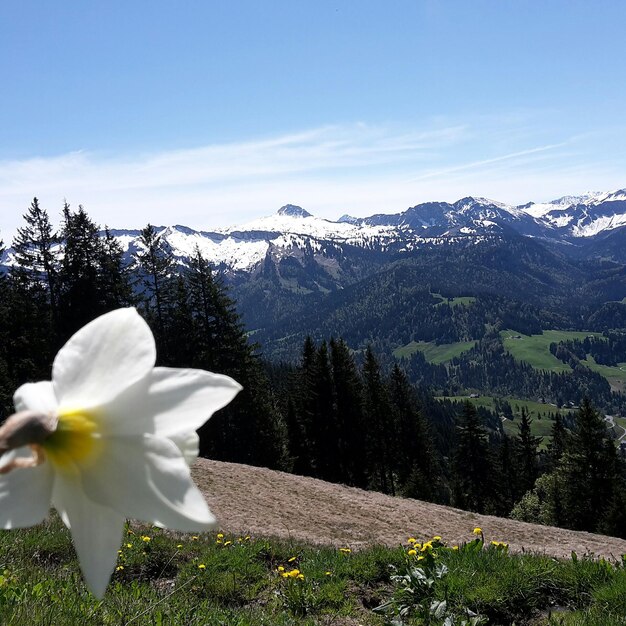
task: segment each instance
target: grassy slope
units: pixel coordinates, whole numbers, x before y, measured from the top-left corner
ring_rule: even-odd
[[[549,343],[577,339],[584,339],[587,335],[602,336],[598,333],[567,331],[545,330],[542,335],[524,335],[515,331],[505,330],[500,333],[505,347],[516,359],[529,363],[533,368],[557,372],[566,372],[571,371],[570,366],[562,362],[552,355],[549,350]],[[597,364],[589,354],[581,363],[604,376],[615,390],[622,390],[626,385],[626,363],[620,363],[616,368]]]
[[[391,597],[390,563],[401,568],[418,561],[408,553],[407,539],[410,534],[422,541],[438,533],[448,545],[467,544],[462,550],[438,549],[436,559],[450,567],[446,580],[435,583],[434,598],[446,597],[457,613],[466,606],[489,617],[492,623],[527,623],[527,619],[555,605],[568,607],[565,624],[618,625],[613,616],[626,614],[626,570],[612,564],[626,549],[626,541],[468,513],[415,501],[408,501],[263,469],[201,460],[193,469],[194,476],[223,522],[223,534],[174,535],[155,528],[132,526],[125,538],[111,585],[103,602],[94,601],[83,585],[68,534],[56,518],[32,530],[0,532],[0,623],[4,626],[133,624],[138,626],[228,624],[234,626],[289,625],[382,626],[384,620],[370,610]],[[571,552],[605,554],[612,563],[568,558]],[[278,568],[297,569],[305,576],[303,580],[281,578]],[[509,542],[515,555],[489,546],[492,539]],[[474,542],[473,527],[482,527],[487,543],[484,548]],[[386,541],[365,545],[381,525]],[[314,528],[319,532],[314,541],[302,542],[303,531]],[[259,518],[263,520],[258,532],[241,533],[237,528],[254,526]],[[334,529],[331,533],[325,509],[332,510]],[[520,551],[522,545],[546,555]],[[279,533],[282,539],[263,539]],[[352,551],[340,550],[349,543]],[[557,553],[565,560],[553,560]],[[400,532],[395,536],[391,524]]]
[[[427,342],[423,341],[417,342],[413,341],[406,345],[393,350],[393,355],[397,358],[408,357],[417,351],[422,351],[427,361],[436,364],[441,364],[449,361],[455,357],[470,349],[475,345],[476,341],[462,342],[458,342],[447,344],[440,344],[438,345],[434,342]]]
[[[503,398],[509,402],[513,410],[514,420],[506,419],[503,422],[503,427],[506,434],[513,436],[518,433],[518,426],[522,408],[526,409],[532,419],[531,429],[533,435],[543,437],[540,448],[545,449],[549,442],[551,437],[551,431],[554,421],[545,416],[548,413],[554,413],[558,411],[563,415],[576,411],[571,409],[558,409],[554,406],[533,401],[509,397]],[[481,396],[477,398],[471,398],[467,396],[444,397],[448,400],[463,402],[468,401],[477,406],[481,406],[495,411],[495,396]],[[542,418],[538,419],[541,413]]]

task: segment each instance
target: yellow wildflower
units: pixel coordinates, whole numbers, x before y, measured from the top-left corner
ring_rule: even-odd
[[[183,544],[177,544],[177,548],[183,548]]]
[[[409,539],[408,537],[407,543],[412,544],[414,544],[418,541],[415,538],[411,537]]]
[[[226,541],[224,544],[224,546],[227,546],[232,544],[232,541],[228,540],[230,541]]]
[[[132,543],[128,543],[127,542],[126,547],[130,549],[131,547],[132,549],[133,545]]]
[[[479,527],[475,527],[473,531],[473,534],[478,535],[482,535],[483,530]]]
[[[297,579],[302,580],[304,580],[304,575],[300,573],[299,575],[298,573]]]
[[[218,533],[217,536],[218,539],[222,539],[224,538],[224,534],[222,533]]]
[[[124,566],[122,565],[120,565],[116,567],[116,571],[120,571],[124,570]]]
[[[300,571],[298,569],[294,569],[289,572],[288,571],[288,576],[292,578],[296,578],[300,575]]]
[[[198,566],[198,570],[199,569],[203,570],[206,569],[206,565],[204,564],[199,564]]]
[[[442,537],[437,535],[433,537],[432,541],[441,541]]]
[[[141,536],[142,541],[146,543],[150,542],[151,541],[151,537],[147,536]]]
[[[452,549],[453,551],[457,551],[459,550],[459,546],[457,545],[453,546]]]
[[[277,570],[278,572],[282,572],[286,569],[282,566],[278,566]]]
[[[418,552],[414,549],[410,549],[408,552],[408,555],[411,556],[415,556],[417,553]]]
[[[297,556],[292,556],[294,557],[290,557],[288,560],[289,563],[295,562],[297,560]]]

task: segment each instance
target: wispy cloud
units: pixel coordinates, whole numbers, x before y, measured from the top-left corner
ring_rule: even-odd
[[[518,123],[495,124],[482,121],[458,123],[439,120],[417,130],[364,124],[324,127],[262,139],[146,154],[103,155],[86,150],[52,157],[0,162],[0,233],[9,240],[33,196],[37,195],[53,217],[57,215],[64,200],[83,204],[96,222],[114,227],[140,227],[149,221],[159,224],[182,223],[199,229],[234,224],[268,213],[289,202],[299,203],[320,216],[335,218],[346,211],[357,215],[401,210],[419,202],[432,199],[453,200],[465,195],[487,195],[509,202],[545,199],[590,188],[612,188],[626,184],[622,177],[626,158],[616,159],[607,164],[588,137],[531,143]]]

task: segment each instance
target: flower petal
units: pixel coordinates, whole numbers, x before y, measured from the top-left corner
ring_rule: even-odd
[[[54,484],[53,503],[70,529],[73,541],[86,584],[96,598],[101,599],[104,594],[117,560],[117,553],[122,541],[125,521],[125,517],[112,509],[95,503],[85,495],[78,477],[70,474],[64,475],[58,474]]]
[[[171,435],[168,437],[180,450],[188,466],[190,466],[197,460],[199,453],[199,435],[195,432],[189,432],[187,433],[182,433]]]
[[[213,413],[228,404],[242,388],[239,384],[230,377],[197,369],[180,369],[159,367],[154,369],[148,377],[140,381],[120,395],[106,406],[107,431],[115,435],[138,435],[144,433],[150,433],[166,437],[180,433],[186,433],[197,430],[210,418]]]
[[[46,413],[54,412],[57,408],[57,401],[51,381],[43,381],[41,382],[24,384],[18,388],[14,394],[13,400],[16,411],[31,410]]]
[[[201,494],[191,479],[189,468],[179,448],[171,440],[150,435],[143,436],[106,438],[106,449],[97,462],[81,469],[84,490],[92,499],[129,517],[166,527],[183,531],[196,531],[209,530],[215,527],[215,520]]]
[[[28,527],[40,523],[48,514],[50,507],[53,478],[52,468],[48,462],[35,467],[14,469],[6,474],[0,475],[0,528],[7,529]],[[30,448],[24,447],[8,452],[0,457],[0,467],[3,467],[17,458],[23,457],[28,458],[33,456]]]
[[[61,409],[89,408],[99,406],[111,400],[124,390],[148,374],[154,365],[156,354],[154,338],[147,324],[132,307],[116,310],[101,316],[89,323],[72,336],[56,356],[53,366],[52,380],[56,396]]]

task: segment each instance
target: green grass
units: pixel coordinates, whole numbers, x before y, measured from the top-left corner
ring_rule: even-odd
[[[438,293],[432,293],[431,295],[441,299],[433,306],[442,306],[447,305],[452,307],[457,306],[468,306],[472,304],[476,301],[476,297],[470,296],[460,296],[452,298],[447,298]]]
[[[540,335],[526,335],[508,330],[500,332],[505,347],[517,360],[524,361],[537,369],[558,372],[564,372],[571,371],[570,366],[562,362],[550,353],[549,348],[550,344],[576,339],[582,340],[589,335],[602,336],[598,333],[546,330]]]
[[[550,343],[577,339],[581,340],[590,335],[601,337],[600,333],[573,331],[566,331],[546,330],[540,335],[524,335],[508,329],[500,333],[506,350],[512,354],[517,360],[526,362],[537,369],[555,372],[571,372],[571,367],[556,358],[549,350]],[[614,367],[597,364],[591,355],[587,355],[586,359],[581,361],[582,364],[599,373],[607,379],[613,390],[618,391],[626,391],[626,363],[621,363]]]
[[[462,342],[458,342],[447,344],[440,344],[438,345],[434,342],[426,342],[422,341],[418,342],[413,341],[393,351],[394,358],[407,358],[417,351],[423,352],[427,361],[436,364],[441,364],[449,361],[474,347],[476,341]]]
[[[211,534],[178,537],[153,528],[127,533],[119,558],[119,565],[103,601],[97,601],[85,590],[68,533],[55,518],[34,529],[0,532],[0,625],[5,626],[135,625],[140,626],[190,625],[279,626],[326,624],[360,624],[374,626],[388,623],[371,609],[389,600],[394,592],[390,566],[401,568],[417,563],[404,547],[389,548],[376,546],[360,551],[348,552],[281,541]],[[448,598],[451,609],[458,612],[467,607],[489,618],[492,623],[523,623],[555,604],[567,608],[569,621],[591,613],[602,624],[619,623],[605,620],[623,609],[626,596],[626,576],[620,565],[583,559],[564,561],[529,554],[509,555],[505,551],[479,546],[468,529],[468,544],[456,552],[449,548],[438,549],[436,559],[449,567],[449,574],[434,585],[435,598]],[[305,579],[282,578],[279,568],[300,570]]]
[[[545,449],[551,440],[551,430],[554,423],[546,414],[559,412],[562,416],[576,411],[573,409],[558,409],[554,406],[530,400],[525,400],[512,397],[501,398],[508,401],[512,407],[514,420],[506,419],[501,423],[505,433],[510,436],[515,436],[518,432],[519,419],[523,407],[527,410],[532,420],[531,429],[533,436],[544,437],[539,449]],[[478,407],[483,407],[495,412],[496,404],[496,396],[480,396],[474,399],[467,396],[447,396],[437,398],[460,402],[468,401]]]

